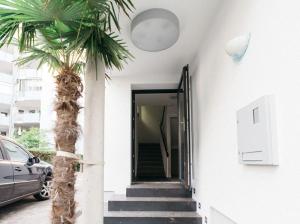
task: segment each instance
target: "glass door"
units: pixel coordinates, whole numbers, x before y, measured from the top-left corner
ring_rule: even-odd
[[[180,179],[186,188],[189,189],[191,186],[191,144],[190,121],[190,83],[189,70],[188,65],[183,68],[181,80],[178,87],[178,97],[177,95],[178,103],[178,117],[179,127],[178,132],[179,136],[179,175]]]

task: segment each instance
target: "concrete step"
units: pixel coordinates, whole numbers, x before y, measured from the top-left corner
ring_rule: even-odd
[[[158,143],[141,143],[140,142],[139,147],[144,148],[153,148],[160,147],[160,144]]]
[[[165,175],[163,171],[159,172],[159,171],[154,172],[153,170],[153,172],[149,172],[139,171],[137,175],[137,177],[144,178],[144,179],[148,177],[153,177],[151,178],[156,177],[164,177],[165,179]]]
[[[108,211],[196,211],[196,202],[191,198],[179,198],[157,197],[128,197],[121,195],[115,195],[112,199],[108,201]]]
[[[109,211],[111,212],[105,212],[104,217],[104,224],[202,224],[202,219],[197,213],[193,212],[137,212],[114,212]]]
[[[142,167],[144,166],[148,167],[150,166],[156,168],[156,167],[159,168],[163,167],[163,162],[157,161],[140,161],[138,165],[138,167]]]
[[[157,157],[151,157],[147,156],[149,157],[139,158],[138,164],[145,162],[156,162],[163,163],[162,157],[161,156]]]
[[[162,156],[160,152],[159,154],[143,154],[139,155],[139,159],[147,159],[151,158],[155,160],[160,158],[160,160],[162,160]]]
[[[178,197],[185,198],[190,198],[192,197],[192,193],[191,191],[187,191],[180,183],[168,183],[156,182],[158,183],[137,184],[133,185],[130,187],[126,189],[126,196],[129,197],[173,197],[180,198]]]
[[[144,166],[139,166],[138,169],[138,171],[144,171],[149,173],[150,171],[150,173],[153,172],[163,172],[164,174],[164,170],[163,166],[156,166],[146,165],[142,165]]]

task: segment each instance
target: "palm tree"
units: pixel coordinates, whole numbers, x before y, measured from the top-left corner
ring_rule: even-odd
[[[22,56],[18,61],[20,65],[33,61],[39,61],[39,67],[47,63],[56,73],[56,94],[55,109],[57,116],[55,127],[55,139],[57,155],[54,161],[54,172],[52,202],[52,224],[60,223],[69,224],[74,223],[76,218],[74,194],[75,172],[74,165],[77,161],[74,156],[75,146],[79,133],[79,126],[76,119],[81,108],[77,100],[82,96],[83,86],[79,75],[84,61],[94,66],[96,71],[99,59],[109,68],[115,67],[122,70],[122,63],[131,57],[125,45],[113,31],[115,26],[118,32],[120,28],[118,21],[118,10],[128,15],[134,6],[130,0],[13,0],[0,0],[0,47],[16,43]]]

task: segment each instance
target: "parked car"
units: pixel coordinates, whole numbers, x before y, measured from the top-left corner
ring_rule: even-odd
[[[50,198],[50,191],[52,175],[52,165],[40,160],[39,158],[34,156],[28,151],[23,147],[11,139],[6,137],[0,136],[0,207],[18,200],[28,196],[32,195],[38,200],[46,200]]]

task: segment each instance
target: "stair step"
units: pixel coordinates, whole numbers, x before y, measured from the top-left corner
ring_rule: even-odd
[[[126,196],[129,197],[177,197],[190,198],[192,197],[192,193],[191,191],[187,191],[181,184],[174,183],[170,183],[170,184],[166,183],[162,184],[161,182],[156,182],[158,183],[146,184],[139,184],[133,185],[130,187],[126,189]]]
[[[170,198],[164,197],[166,198],[160,197],[128,197],[120,195],[115,195],[108,203],[108,211],[196,211],[196,202],[191,198]]]
[[[155,170],[157,171],[151,170],[153,171],[149,170],[139,170],[138,173],[138,175],[146,175],[150,176],[148,175],[152,176],[154,175],[165,176],[164,172],[162,171],[164,170]]]
[[[162,163],[163,162],[161,156],[162,155],[155,157],[146,156],[148,157],[139,158],[139,163],[142,162],[158,162]]]
[[[145,158],[162,158],[162,157],[161,153],[156,153],[158,154],[154,153],[156,154],[152,153],[151,154],[149,153],[145,153],[143,154],[139,154],[139,157],[140,159]]]
[[[156,177],[159,178],[165,178],[165,177],[164,173],[138,173],[137,177],[141,179],[146,178],[152,178],[152,179]]]
[[[138,166],[145,165],[152,165],[159,166],[159,165],[163,166],[163,162],[158,160],[141,160],[143,161],[139,161]]]
[[[164,171],[164,170],[163,166],[156,166],[146,165],[142,165],[144,166],[140,166],[139,165],[138,170],[151,171]]]
[[[199,215],[194,212],[138,212],[113,212],[109,211],[111,212],[105,212],[104,217],[104,224],[160,224],[200,224],[202,223],[202,219]]]
[[[153,170],[152,171],[150,170],[139,170],[138,173],[138,175],[148,175],[152,176],[154,175],[165,176],[164,172],[162,171],[164,170],[155,170],[157,171]]]

